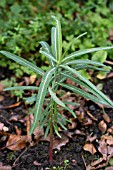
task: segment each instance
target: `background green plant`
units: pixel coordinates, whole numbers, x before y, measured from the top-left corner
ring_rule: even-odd
[[[28,59],[35,64],[36,64],[46,70],[48,66],[48,62],[43,54],[42,54],[40,58],[39,51],[39,40],[45,40],[50,43],[50,36],[48,32],[53,22],[50,22],[50,18],[51,14],[54,14],[60,18],[64,26],[63,29],[63,49],[65,50],[66,46],[74,37],[87,31],[89,33],[84,37],[83,37],[72,44],[70,48],[69,53],[79,49],[91,48],[92,47],[112,45],[112,41],[107,41],[109,38],[109,33],[112,28],[113,30],[112,19],[113,12],[112,7],[112,1],[102,0],[97,1],[95,0],[89,1],[91,0],[84,1],[70,0],[70,3],[68,3],[68,0],[58,0],[60,1],[55,0],[51,1],[45,0],[40,1],[35,0],[31,1],[27,0],[26,1],[22,0],[18,1],[19,0],[0,1],[0,19],[1,17],[0,24],[0,49],[9,51],[13,53],[21,56],[24,58]],[[33,72],[24,67],[17,64],[13,63],[7,59],[0,56],[0,66],[7,66],[11,70],[15,72],[16,77],[21,77],[25,73],[31,75]],[[107,57],[113,59],[113,50],[109,50],[111,51],[107,52]],[[92,58],[88,53],[81,58]]]

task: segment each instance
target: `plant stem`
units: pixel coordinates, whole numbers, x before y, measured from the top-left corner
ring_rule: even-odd
[[[50,132],[50,148],[49,153],[50,151],[49,156],[49,160],[52,165],[53,161],[53,122],[52,117],[51,115],[51,119]]]

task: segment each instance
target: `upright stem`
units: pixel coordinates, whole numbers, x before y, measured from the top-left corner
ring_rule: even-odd
[[[50,130],[50,148],[49,153],[50,151],[49,155],[49,159],[51,164],[53,163],[53,124],[52,115],[51,117]]]

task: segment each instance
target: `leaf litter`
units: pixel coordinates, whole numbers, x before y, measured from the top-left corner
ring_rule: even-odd
[[[98,169],[106,166],[109,162],[110,158],[112,158],[113,156],[113,136],[112,138],[113,130],[113,126],[108,124],[113,121],[111,119],[107,113],[105,113],[101,116],[101,120],[90,110],[86,107],[87,100],[80,97],[78,97],[72,96],[70,92],[67,92],[61,97],[62,101],[74,102],[75,101],[79,103],[80,101],[81,105],[78,109],[78,107],[73,105],[69,105],[69,107],[75,111],[77,115],[77,119],[75,119],[63,111],[59,112],[63,115],[69,118],[72,123],[73,124],[68,124],[68,130],[66,131],[60,129],[61,138],[54,136],[53,143],[53,147],[56,151],[56,149],[60,151],[62,147],[66,147],[67,143],[74,137],[77,136],[79,139],[79,136],[86,136],[86,138],[82,147],[83,151],[87,153],[88,152],[92,155],[100,154],[99,155],[101,156],[96,160],[92,160],[89,165],[87,165],[87,161],[84,157],[84,159],[86,166],[86,170]],[[24,129],[24,131],[17,126],[13,126],[15,130],[12,132],[8,130],[6,133],[3,127],[6,126],[4,122],[0,122],[1,131],[0,134],[3,138],[4,137],[6,136],[5,141],[7,138],[6,146],[3,148],[7,148],[10,150],[15,151],[20,150],[29,146],[34,146],[38,143],[36,142],[41,142],[45,141],[49,142],[49,134],[45,140],[44,137],[44,129],[40,129],[38,125],[36,129],[33,134],[35,136],[33,137],[29,135],[29,131],[31,124],[33,121],[33,116],[32,114],[25,116],[25,118],[17,114],[13,114],[12,116],[11,114],[9,121],[11,124],[15,122],[19,122],[23,125]],[[97,124],[98,124],[98,128],[100,132],[100,136],[98,139],[98,136],[93,132],[89,134],[86,132],[84,132],[84,128],[86,129],[96,125]],[[13,109],[19,106],[23,103],[21,102],[17,102],[17,103],[7,106],[3,107],[3,109]],[[38,83],[35,78],[35,76],[30,78],[32,79],[28,81],[26,77],[26,84],[31,84],[35,82]],[[34,161],[34,165],[38,166],[42,165],[38,161]],[[98,105],[98,107],[102,108],[103,106]],[[81,130],[79,126],[83,128]],[[74,158],[75,162],[77,162]],[[108,169],[106,168],[106,170],[110,170]]]

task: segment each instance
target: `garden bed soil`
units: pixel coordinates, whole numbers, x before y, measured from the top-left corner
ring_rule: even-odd
[[[108,129],[112,128],[113,120],[113,109],[107,108],[104,109],[110,119],[109,123],[104,120],[106,124],[107,128],[103,133],[99,128],[99,124],[103,119],[103,112],[102,108],[90,101],[87,102],[84,106],[84,110],[89,111],[93,115],[93,119],[87,115],[93,122],[86,125],[81,121],[77,121],[77,125],[75,129],[71,129],[65,132],[62,132],[63,135],[67,136],[67,142],[64,141],[64,145],[63,143],[61,148],[59,145],[59,150],[54,148],[53,159],[53,166],[49,162],[49,142],[47,141],[39,140],[36,144],[32,146],[27,143],[23,149],[17,150],[13,150],[9,149],[6,145],[9,137],[5,134],[16,134],[15,127],[17,127],[21,131],[23,135],[26,135],[25,126],[26,109],[25,103],[21,102],[18,106],[10,107],[6,107],[17,103],[15,97],[11,97],[11,93],[1,91],[0,96],[1,97],[0,104],[0,123],[5,124],[3,125],[9,129],[4,132],[1,130],[0,135],[1,140],[0,141],[0,167],[5,170],[9,168],[13,170],[42,170],[55,169],[64,170],[62,169],[69,170],[84,170],[86,169],[91,170],[91,168],[88,169],[88,165],[102,157],[102,153],[98,151],[99,142],[103,134],[108,134]],[[104,92],[113,100],[113,78],[109,78],[104,81]],[[85,151],[84,146],[87,143],[93,144],[97,152],[95,154],[91,154],[89,151]],[[9,76],[9,73],[3,69],[0,74],[1,80]],[[105,169],[106,165],[112,167],[113,165],[108,162],[105,166],[98,168],[101,170]],[[88,142],[88,137],[93,137],[96,136],[96,140]],[[12,122],[10,118],[14,116],[18,119]],[[34,136],[32,136],[32,140],[34,140]],[[24,120],[24,121],[20,121],[19,119]],[[58,145],[60,143],[60,139],[59,141]]]

